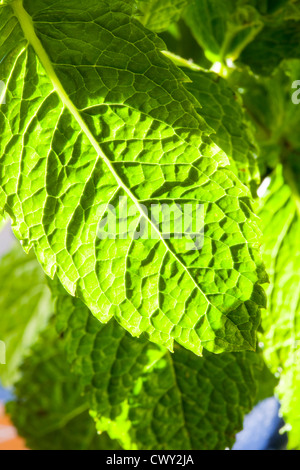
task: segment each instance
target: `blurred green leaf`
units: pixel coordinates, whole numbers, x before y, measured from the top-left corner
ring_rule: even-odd
[[[185,18],[199,44],[203,47],[208,58],[213,62],[218,61],[225,62],[228,57],[235,60],[246,45],[254,39],[263,26],[263,22],[259,13],[253,6],[253,1],[235,0],[192,0],[185,13]]]
[[[290,20],[288,21],[281,21],[276,24],[267,24],[254,41],[245,48],[241,55],[240,60],[244,63],[250,66],[254,73],[269,76],[277,66],[278,67],[283,60],[290,59],[300,58],[300,50],[299,46],[300,38],[300,21]]]
[[[234,70],[229,79],[230,84],[241,96],[243,100],[245,110],[248,116],[256,130],[255,135],[256,141],[259,147],[258,158],[262,179],[269,174],[277,165],[281,163],[281,156],[285,151],[285,147],[296,148],[300,148],[300,135],[299,131],[300,113],[300,106],[295,105],[292,99],[293,95],[296,91],[292,86],[300,78],[300,60],[285,60],[272,76],[268,77],[257,76],[252,73],[246,68],[239,70]]]
[[[111,438],[118,439],[125,449],[187,450],[192,449],[223,449],[233,445],[236,433],[242,428],[244,415],[251,410],[256,397],[257,387],[256,379],[263,366],[261,356],[253,352],[231,353],[216,355],[206,352],[201,359],[179,346],[175,348],[174,354],[156,345],[149,343],[145,337],[134,339],[119,326],[115,321],[103,326],[94,318],[80,300],[71,297],[58,285],[51,284],[56,298],[57,324],[59,333],[64,334],[67,344],[68,358],[74,371],[89,388],[91,396],[91,409],[99,431],[107,431]]]
[[[273,175],[271,185],[261,204],[260,216],[262,220],[264,236],[263,252],[271,282],[268,291],[268,308],[264,315],[262,324],[263,330],[264,353],[267,363],[274,373],[278,373],[280,380],[277,390],[282,406],[281,411],[290,431],[289,436],[289,447],[300,449],[300,396],[299,392],[300,378],[300,253],[299,245],[300,235],[300,165],[299,161],[300,153],[293,153],[288,149],[288,157],[290,161],[286,161],[284,167],[278,166]],[[289,163],[294,162],[293,169]]]
[[[89,404],[77,377],[70,372],[70,368],[65,357],[65,347],[63,338],[58,338],[54,328],[49,326],[41,335],[38,341],[31,350],[31,354],[27,357],[21,368],[22,377],[16,384],[14,392],[16,397],[14,401],[7,404],[7,411],[10,415],[21,436],[25,438],[28,447],[33,450],[111,450],[120,448],[118,444],[110,440],[105,432],[100,437],[96,431],[93,419],[89,416]]]
[[[180,17],[185,7],[191,0],[137,0],[139,9],[142,14],[139,18],[143,25],[153,31],[159,32],[167,30],[169,26],[177,21]]]
[[[20,245],[16,244],[12,251],[2,258],[0,262],[0,340],[4,341],[6,346],[6,365],[0,365],[0,375],[1,381],[4,385],[9,386],[13,384],[19,376],[19,368],[20,364],[32,345],[36,342],[40,332],[45,328],[53,311],[50,292],[46,283],[45,276],[33,252],[26,256]]]

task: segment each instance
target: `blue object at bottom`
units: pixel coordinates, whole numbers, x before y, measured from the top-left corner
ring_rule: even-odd
[[[232,450],[280,450],[285,448],[287,443],[287,436],[279,434],[279,430],[284,426],[284,421],[279,416],[280,405],[276,398],[272,397],[260,402],[245,419],[244,424],[244,429],[237,436],[237,440]]]
[[[2,387],[1,388],[1,383],[0,385],[0,402],[4,403],[12,400],[13,399],[13,395],[11,391]]]

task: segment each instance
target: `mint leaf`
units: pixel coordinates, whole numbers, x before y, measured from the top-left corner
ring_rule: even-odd
[[[286,422],[290,426],[289,443],[290,448],[300,448],[299,432],[300,428],[299,410],[300,406],[299,394],[300,372],[299,364],[300,332],[300,311],[299,306],[300,292],[299,288],[300,258],[298,244],[300,233],[299,175],[300,173],[298,153],[289,152],[289,162],[286,162],[284,169],[277,167],[270,188],[262,203],[261,216],[263,222],[264,236],[264,258],[270,273],[270,287],[268,291],[268,309],[263,318],[263,330],[264,354],[267,362],[273,371],[280,373],[280,382],[277,390],[282,406],[282,412]]]
[[[1,195],[0,204],[12,218],[15,232],[27,250],[33,245],[45,272],[52,277],[57,273],[65,288],[82,299],[102,323],[114,318],[135,337],[146,331],[150,340],[171,348],[174,340],[199,355],[204,347],[215,352],[255,349],[255,333],[260,320],[259,308],[264,305],[264,296],[258,284],[266,278],[258,254],[258,233],[248,191],[229,169],[223,168],[229,161],[209,137],[211,130],[197,112],[198,103],[184,87],[185,75],[160,53],[165,44],[133,18],[132,2],[88,0],[85,4],[68,0],[60,2],[39,0],[34,2],[19,0],[0,9],[2,56],[0,74],[7,83],[7,99],[0,112]],[[152,203],[162,204],[166,201],[203,204],[205,214],[204,245],[201,251],[192,251],[174,237],[165,242],[160,231],[158,240],[134,240],[135,235],[141,223],[153,228],[141,207],[142,202],[150,211]],[[104,207],[111,202],[119,210],[119,196],[127,198],[129,207],[138,211],[132,218],[135,227],[129,240],[102,240],[97,237],[98,224],[105,216]]]
[[[10,386],[19,378],[19,367],[25,355],[29,352],[30,348],[36,341],[40,333],[46,326],[53,311],[51,301],[50,303],[51,295],[45,281],[45,276],[36,260],[34,254],[25,255],[20,246],[16,245],[11,252],[1,259],[0,268],[0,284],[1,288],[0,303],[0,340],[5,342],[6,350],[6,365],[0,365],[0,377],[3,385]]]
[[[114,321],[102,326],[90,313],[80,300],[67,295],[61,287],[50,284],[56,296],[57,325],[59,333],[64,335],[67,344],[68,358],[72,365],[73,372],[80,376],[83,384],[87,385],[91,395],[91,409],[99,431],[107,431],[111,438],[119,440],[125,449],[161,449],[165,450],[196,449],[222,449],[233,444],[235,435],[242,427],[243,417],[253,406],[257,389],[255,377],[262,367],[260,355],[253,353],[229,353],[218,355],[205,352],[203,358],[199,358],[177,345],[174,354],[156,345],[149,343],[146,338],[134,339]]]
[[[56,296],[56,324],[59,335],[55,332],[52,322],[43,330],[34,346],[23,351],[22,364],[17,365],[18,380],[15,387],[16,400],[8,405],[8,410],[16,427],[31,449],[56,450],[119,449],[119,443],[111,440],[103,430],[107,429],[112,438],[119,439],[123,447],[147,449],[149,444],[155,448],[177,449],[194,448],[224,448],[233,444],[235,432],[241,430],[243,415],[250,410],[256,398],[257,382],[261,376],[262,364],[260,355],[255,353],[243,353],[216,355],[205,353],[203,358],[199,358],[177,346],[174,354],[147,341],[145,337],[134,339],[114,321],[102,326],[92,315],[80,300],[67,295],[61,284],[48,281]],[[32,256],[27,256],[31,262],[25,270],[21,265],[18,270],[34,283],[32,274],[41,269]],[[21,322],[31,305],[24,302],[17,311],[13,323]],[[101,438],[97,434],[88,413],[91,406]],[[165,420],[163,438],[160,430],[155,423],[157,419]],[[11,271],[12,283],[16,281],[15,271]],[[161,397],[161,406],[157,405],[157,397]],[[26,257],[19,248],[19,256]],[[27,291],[22,298],[27,300]]]
[[[118,444],[110,440],[104,432],[101,437],[97,433],[93,421],[88,412],[89,406],[82,393],[83,389],[78,383],[78,378],[71,373],[64,354],[64,339],[58,339],[54,328],[50,326],[43,333],[21,368],[22,376],[16,385],[15,392],[16,400],[7,404],[7,409],[20,435],[26,439],[27,446],[32,450],[102,450],[119,449]]]
[[[170,25],[175,22],[179,19],[183,11],[185,6],[189,3],[190,0],[164,0],[163,2],[160,0],[138,0],[138,7],[142,14],[140,18],[145,27],[146,27],[153,31],[159,32],[167,30]]]

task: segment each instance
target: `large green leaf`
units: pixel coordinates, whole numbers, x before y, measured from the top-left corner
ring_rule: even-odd
[[[42,334],[39,340],[32,349],[21,368],[22,376],[16,385],[15,392],[15,400],[7,405],[7,409],[20,435],[26,439],[27,446],[33,450],[102,450],[119,449],[118,444],[110,440],[105,433],[101,436],[97,434],[93,420],[89,415],[89,405],[83,393],[83,389],[78,382],[78,378],[71,373],[64,354],[65,347],[64,340],[58,338],[54,328],[50,326]]]
[[[0,300],[0,340],[4,341],[6,346],[6,365],[0,365],[0,374],[1,382],[7,386],[11,385],[19,376],[19,367],[23,358],[28,352],[30,348],[36,341],[40,333],[46,326],[53,311],[50,300],[51,296],[50,292],[46,284],[45,277],[33,253],[26,255],[18,244],[11,252],[1,259],[0,266],[0,287],[1,291]]]
[[[171,348],[174,340],[200,355],[203,346],[214,352],[255,349],[255,331],[260,321],[259,308],[264,305],[264,295],[259,285],[266,277],[258,255],[259,234],[252,211],[249,192],[230,169],[224,168],[228,159],[208,136],[212,131],[197,112],[199,104],[184,87],[186,76],[159,52],[165,45],[132,16],[131,2],[90,0],[86,2],[39,0],[34,2],[18,0],[0,9],[1,51],[0,74],[7,82],[7,99],[0,111],[0,181],[1,187],[0,204],[12,218],[15,232],[27,250],[33,245],[44,270],[52,277],[57,273],[65,288],[82,299],[101,322],[107,322],[113,317],[134,336],[146,332],[151,340]],[[152,205],[175,204],[203,205],[205,218],[203,250],[191,250],[190,237],[164,239],[160,224],[153,222]],[[127,199],[128,210],[132,211],[130,236],[125,239],[101,239],[97,237],[99,222],[105,220],[107,204],[115,205],[118,215],[122,210],[121,196]],[[135,239],[142,226],[156,234],[149,239]],[[149,211],[147,216],[142,202]]]
[[[250,410],[255,400],[257,387],[255,377],[262,367],[260,355],[253,352],[214,354],[205,352],[201,359],[177,345],[173,355],[165,349],[150,343],[144,338],[134,339],[114,321],[102,326],[90,313],[80,300],[69,296],[61,288],[53,286],[56,297],[57,325],[59,333],[63,333],[67,344],[68,358],[73,365],[73,371],[81,377],[82,383],[89,386],[91,398],[91,408],[99,431],[107,431],[111,438],[119,440],[125,449],[187,450],[192,449],[222,449],[233,445],[236,433],[242,428],[244,414]]]
[[[289,443],[290,448],[300,448],[300,399],[299,394],[300,372],[300,290],[299,286],[300,266],[300,252],[299,248],[300,228],[299,153],[288,152],[289,160],[285,164],[283,171],[279,166],[275,173],[270,187],[262,203],[261,215],[264,229],[264,258],[269,269],[271,283],[268,292],[268,309],[263,317],[263,327],[264,355],[270,367],[276,372],[280,374],[280,382],[277,390],[282,404],[282,412],[290,430]]]

